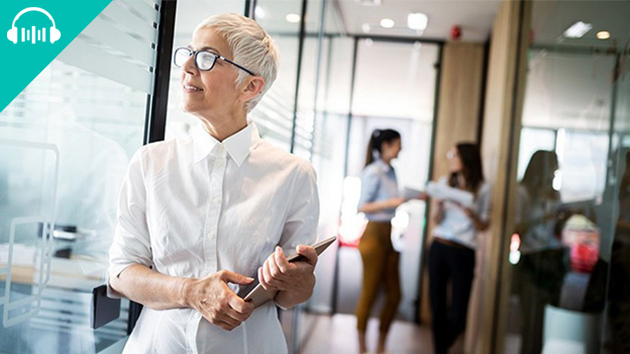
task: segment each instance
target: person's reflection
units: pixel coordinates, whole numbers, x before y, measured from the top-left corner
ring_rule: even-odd
[[[565,272],[563,258],[563,250],[555,227],[557,222],[558,211],[560,206],[560,196],[558,191],[553,188],[553,181],[555,173],[558,168],[558,162],[556,152],[539,150],[534,153],[528,165],[518,188],[517,213],[516,218],[517,232],[521,237],[520,249],[522,256],[516,267],[514,280],[516,289],[519,295],[522,320],[522,330],[521,353],[540,353],[542,348],[542,333],[545,304],[556,302]]]
[[[630,249],[630,152],[626,152],[625,159],[625,169],[619,185],[619,197],[618,204],[619,216],[616,224],[615,235],[612,246],[610,269],[610,276],[608,288],[608,323],[607,328],[609,332],[606,345],[607,352],[614,353],[630,353],[630,284]]]

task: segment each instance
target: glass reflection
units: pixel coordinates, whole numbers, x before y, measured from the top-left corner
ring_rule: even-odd
[[[531,42],[527,50],[528,68],[526,80],[518,161],[519,180],[515,193],[516,204],[509,253],[512,287],[507,310],[501,314],[507,318],[504,353],[630,353],[630,254],[628,250],[630,231],[630,178],[627,134],[630,120],[630,76],[627,21],[623,20],[630,14],[630,4],[609,1],[586,1],[582,2],[538,1],[526,3],[531,7]],[[594,29],[579,38],[569,38],[563,34],[566,27],[579,20],[589,21]],[[610,30],[611,39],[601,39],[595,34],[602,30]]]

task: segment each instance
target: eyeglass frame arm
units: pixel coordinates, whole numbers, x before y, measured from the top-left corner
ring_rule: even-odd
[[[181,49],[185,49],[189,51],[194,58],[195,65],[199,70],[204,71],[209,71],[213,68],[216,63],[216,58],[209,70],[204,70],[198,67],[197,62],[197,55],[202,52],[209,53],[213,55],[217,58],[225,61],[235,66],[253,76],[257,76],[256,74],[242,66],[218,54],[203,50],[199,51],[195,51],[190,48],[186,47],[179,47],[175,49],[174,53]],[[173,57],[173,65],[178,66],[175,61],[175,54]]]

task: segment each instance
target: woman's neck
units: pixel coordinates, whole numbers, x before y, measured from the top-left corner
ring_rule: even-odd
[[[220,142],[233,135],[243,129],[247,126],[247,120],[246,115],[239,115],[226,118],[221,116],[222,119],[209,119],[204,117],[200,117],[203,125],[206,131],[212,136]]]
[[[467,182],[463,173],[460,171],[461,172],[456,172],[456,174],[455,174],[458,184],[459,188],[464,189],[468,188],[467,187]]]

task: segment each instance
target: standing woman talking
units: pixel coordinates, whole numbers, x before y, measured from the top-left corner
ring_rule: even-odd
[[[477,246],[477,235],[489,227],[490,186],[484,182],[481,158],[478,146],[470,143],[459,143],[446,154],[449,161],[449,175],[441,178],[438,183],[472,193],[474,197],[473,206],[464,206],[449,200],[436,200],[433,215],[436,226],[433,231],[433,241],[429,254],[430,299],[431,303],[434,346],[436,354],[446,354],[458,337],[465,329],[468,307],[475,267],[475,250]],[[451,282],[452,295],[447,297],[448,282]],[[451,303],[447,305],[447,299],[451,299]]]
[[[386,337],[397,310],[401,296],[399,272],[399,253],[394,250],[391,241],[391,220],[395,214],[395,209],[406,200],[400,196],[395,172],[390,162],[397,157],[401,149],[401,136],[397,131],[389,129],[377,130],[372,133],[367,151],[366,165],[362,175],[361,197],[358,206],[358,210],[366,215],[368,223],[358,247],[363,261],[363,284],[356,311],[360,353],[367,353],[366,339],[365,334],[369,315],[377,297],[380,286],[384,284],[386,291],[386,301],[381,312],[377,353],[384,353]]]

